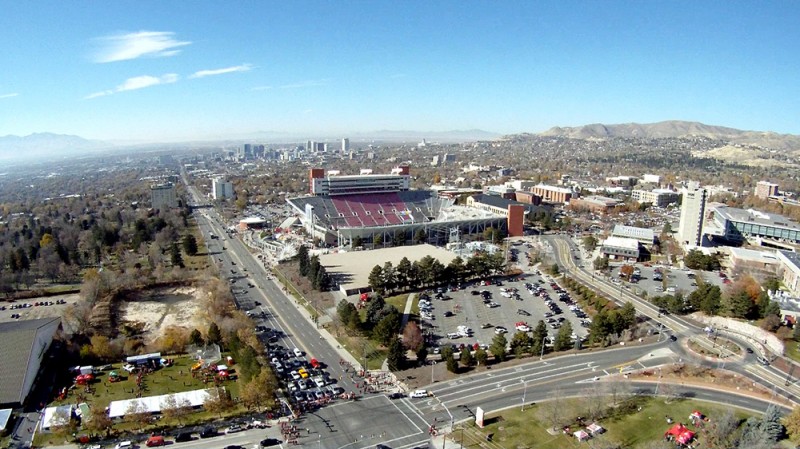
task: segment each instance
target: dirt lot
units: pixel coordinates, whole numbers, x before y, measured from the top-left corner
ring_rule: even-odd
[[[158,289],[141,292],[141,296],[122,303],[119,307],[119,322],[141,323],[143,330],[143,338],[146,344],[152,342],[162,335],[163,330],[171,326],[178,326],[190,329],[204,329],[207,325],[207,316],[205,312],[199,290],[192,287],[177,287]]]

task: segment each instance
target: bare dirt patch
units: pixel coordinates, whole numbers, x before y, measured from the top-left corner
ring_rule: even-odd
[[[120,324],[140,329],[145,344],[151,343],[163,336],[164,330],[172,326],[182,327],[189,330],[196,329],[203,329],[207,327],[208,317],[204,307],[204,300],[200,296],[202,291],[194,287],[175,287],[154,289],[141,292],[137,295],[120,302],[118,311]]]

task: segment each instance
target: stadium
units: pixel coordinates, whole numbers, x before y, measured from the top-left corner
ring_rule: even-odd
[[[410,171],[408,166],[395,167],[389,174],[374,174],[368,169],[362,169],[359,175],[341,175],[338,171],[313,168],[309,171],[309,195],[286,200],[298,213],[302,224],[308,233],[329,245],[353,247],[353,240],[360,236],[363,245],[372,245],[375,241],[387,243],[412,240],[422,229],[425,236],[425,243],[440,245],[468,240],[470,236],[480,235],[488,228],[500,229],[512,237],[523,235],[524,216],[534,207],[513,201],[501,200],[508,202],[507,207],[469,207],[457,205],[453,199],[441,198],[430,190],[410,190]]]

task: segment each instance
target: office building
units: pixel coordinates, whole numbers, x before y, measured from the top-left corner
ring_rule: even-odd
[[[678,239],[681,245],[696,246],[701,246],[702,240],[703,224],[708,196],[707,191],[699,186],[699,183],[691,182],[683,191],[683,197],[678,234]]]
[[[165,183],[161,184],[155,184],[150,187],[151,197],[151,207],[154,209],[165,209],[174,208],[178,206],[175,190],[175,185],[171,183]]]
[[[346,153],[350,151],[350,145],[349,138],[343,138],[341,141],[341,151],[342,153]]]
[[[215,178],[212,182],[212,196],[214,200],[224,200],[229,198],[233,198],[234,195],[232,183],[221,178]]]
[[[668,189],[656,189],[650,190],[636,189],[631,192],[631,198],[640,203],[647,203],[657,207],[665,207],[671,204],[677,203],[680,197],[679,193]]]
[[[765,181],[759,181],[755,189],[755,194],[758,198],[765,199],[779,195],[779,185]]]
[[[531,189],[533,193],[542,198],[542,202],[553,203],[564,203],[569,202],[573,195],[573,193],[570,189],[559,187],[542,184],[538,184]]]
[[[750,209],[746,210],[724,206],[714,208],[713,219],[715,226],[722,230],[723,236],[729,242],[739,243],[748,239],[759,240],[770,240],[778,242],[800,243],[800,224],[786,217],[776,214],[770,214]]]

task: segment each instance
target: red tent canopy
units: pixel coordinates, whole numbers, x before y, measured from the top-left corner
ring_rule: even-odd
[[[681,423],[677,423],[666,432],[665,431],[665,436],[672,435],[677,442],[684,445],[691,441],[694,437],[695,433],[690,430],[685,426]]]

